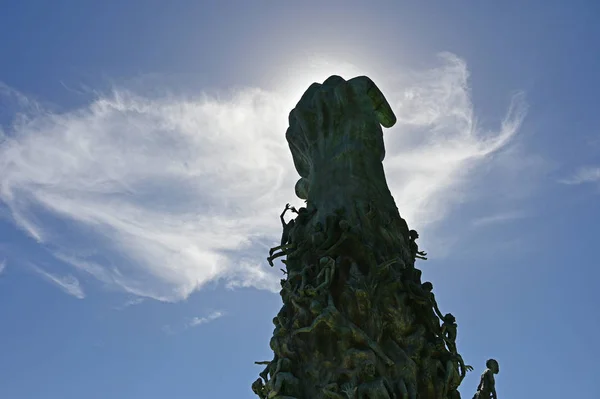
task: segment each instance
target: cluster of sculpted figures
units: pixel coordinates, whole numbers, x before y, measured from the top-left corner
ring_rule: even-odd
[[[408,231],[405,247],[409,247],[410,257],[408,263],[400,256],[378,263],[361,242],[360,233],[343,218],[343,212],[326,219],[325,226],[318,222],[309,223],[317,211],[308,206],[297,209],[287,204],[281,216],[283,231],[280,245],[271,249],[268,261],[272,267],[274,259],[284,256],[286,278],[281,280],[283,306],[273,321],[275,328],[270,344],[275,356],[272,361],[256,362],[267,366],[251,387],[261,399],[331,398],[336,399],[418,399],[460,399],[458,387],[471,367],[465,364],[456,347],[457,325],[455,316],[440,311],[430,282],[421,282],[421,271],[413,266],[416,259],[426,259],[426,252],[419,251],[416,241],[418,234],[413,230]],[[475,399],[495,397],[493,373],[497,372],[497,362],[490,360]],[[286,223],[285,213],[292,212],[297,216]]]
[[[386,152],[382,127],[393,127],[396,118],[388,101],[370,78],[361,76],[348,80],[334,74],[323,82],[310,85],[290,114],[286,138],[299,179],[295,188],[297,197],[306,201],[306,206],[296,209],[288,204],[281,216],[283,231],[280,245],[270,250],[268,261],[272,267],[275,259],[283,257],[285,279],[281,279],[282,308],[273,320],[275,327],[270,343],[274,359],[260,364],[267,366],[251,387],[261,399],[460,399],[458,387],[471,367],[466,365],[456,348],[457,326],[454,316],[440,311],[430,282],[421,282],[421,271],[415,267],[415,260],[426,260],[427,254],[418,248],[416,230],[410,230],[399,212],[386,181],[383,165]],[[482,378],[476,399],[495,397],[493,378],[497,363],[489,362],[491,366]],[[284,218],[288,211],[296,216],[287,223]]]

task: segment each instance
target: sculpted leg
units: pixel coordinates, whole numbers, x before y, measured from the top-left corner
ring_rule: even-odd
[[[415,384],[410,383],[412,384],[408,384],[407,388],[408,392],[408,399],[417,399],[417,393]]]
[[[397,387],[400,393],[400,397],[404,399],[404,398],[408,398],[408,390],[405,383],[403,379],[399,379],[399,380],[397,383]]]
[[[315,319],[311,325],[306,327],[295,330],[292,334],[295,335],[302,333],[309,333],[311,332],[322,323],[326,322],[326,318],[325,320],[326,315],[320,315]]]
[[[287,255],[287,250],[295,248],[294,244],[290,244],[280,248],[278,248],[282,250],[280,252],[273,254],[270,255],[267,259],[270,266],[273,266],[273,260],[279,257]]]
[[[299,245],[294,247],[289,248],[291,249],[295,249],[293,252],[287,253],[288,259],[297,257],[306,251],[306,250],[304,247],[305,242],[303,242]]]
[[[284,244],[286,245],[281,245],[271,248],[269,252],[269,255],[272,256],[274,252],[278,251],[279,250],[284,250],[293,247],[293,244]]]
[[[366,345],[376,354],[389,366],[395,365],[394,363],[384,352],[379,345],[375,342],[363,331],[357,326],[350,322],[348,322],[348,327],[346,327],[354,341],[361,344]]]
[[[349,235],[348,233],[344,232],[336,243],[328,249],[323,253],[323,256],[329,256],[342,244],[348,239]]]

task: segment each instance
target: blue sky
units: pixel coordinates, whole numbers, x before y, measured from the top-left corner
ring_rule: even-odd
[[[600,61],[594,44],[600,39],[600,6],[593,1],[413,2],[321,2],[227,1],[222,2],[133,0],[126,1],[25,1],[0,3],[0,318],[0,398],[41,398],[253,398],[249,386],[261,369],[252,362],[270,359],[271,320],[281,303],[274,291],[280,276],[263,261],[269,247],[279,240],[278,216],[285,202],[299,203],[292,194],[296,177],[284,138],[288,112],[308,85],[336,73],[346,77],[369,74],[387,96],[398,117],[398,124],[386,132],[386,175],[402,215],[421,233],[420,245],[431,257],[419,267],[432,283],[442,311],[454,313],[459,325],[459,350],[475,370],[462,384],[463,397],[472,397],[486,358],[497,357],[502,368],[497,380],[499,398],[593,397],[598,349],[593,343],[600,325],[596,284],[600,276],[595,251],[600,233],[600,115],[597,111]]]

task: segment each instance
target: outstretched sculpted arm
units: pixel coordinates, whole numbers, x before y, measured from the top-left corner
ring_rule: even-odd
[[[437,304],[437,303],[434,302],[433,308],[435,312],[438,317],[438,318],[442,319],[443,317],[443,315],[440,310]]]
[[[287,212],[290,208],[290,204],[288,202],[285,207],[283,211],[280,216],[280,220],[282,224],[282,225],[285,229],[286,223],[284,217]]]
[[[433,293],[430,293],[430,297],[429,299],[432,306],[437,316],[442,320],[444,319],[444,316],[440,310],[438,306],[437,302]]]

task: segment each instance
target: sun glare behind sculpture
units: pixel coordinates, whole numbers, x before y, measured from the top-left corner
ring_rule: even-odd
[[[337,75],[342,77],[347,80],[360,75],[366,75],[369,71],[348,62],[317,57],[308,59],[294,60],[276,74],[274,81],[278,82],[277,85],[282,90],[286,107],[293,108],[307,88],[313,83],[321,83],[330,76]]]

